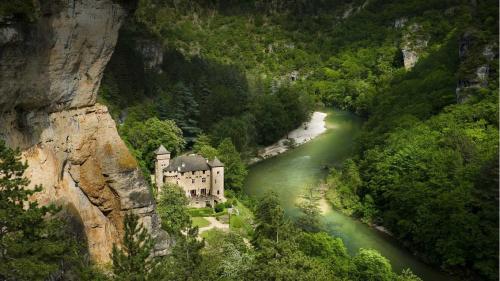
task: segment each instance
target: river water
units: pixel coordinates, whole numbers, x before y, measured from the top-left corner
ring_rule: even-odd
[[[297,215],[296,201],[306,186],[317,184],[325,178],[328,172],[325,166],[331,167],[340,165],[351,153],[353,148],[353,140],[360,131],[361,120],[352,114],[346,112],[334,110],[327,110],[328,116],[326,120],[327,131],[317,138],[297,148],[275,157],[265,160],[250,167],[249,173],[245,181],[244,190],[250,197],[258,198],[271,189],[277,193],[286,212],[292,218]],[[399,273],[405,268],[409,268],[416,274],[426,281],[434,281],[453,280],[451,277],[421,262],[398,244],[394,239],[356,220],[328,207],[323,215],[323,222],[327,232],[337,237],[341,237],[350,253],[354,255],[361,248],[371,248],[377,250],[390,260],[393,270]]]

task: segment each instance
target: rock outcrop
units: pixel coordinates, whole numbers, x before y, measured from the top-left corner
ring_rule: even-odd
[[[145,70],[152,70],[160,73],[162,72],[161,67],[162,62],[163,64],[163,49],[161,44],[153,40],[144,40],[137,41],[136,46],[136,50],[140,53],[143,60]]]
[[[496,43],[486,44],[477,38],[473,31],[466,31],[460,38],[458,44],[458,54],[462,65],[467,65],[467,67],[461,67],[458,76],[458,80],[456,90],[456,97],[457,103],[463,103],[478,89],[488,86],[488,80],[490,76],[491,64],[498,56]]]
[[[407,32],[403,36],[402,44],[401,48],[403,56],[403,61],[405,69],[408,70],[412,69],[427,46],[428,42],[428,38],[424,35],[420,33],[421,29],[420,25],[416,24],[411,24],[408,28]],[[401,22],[400,20],[399,25],[403,26],[407,21]],[[395,26],[398,24],[396,21]]]
[[[118,135],[115,124],[105,107],[96,103],[96,97],[103,71],[113,52],[119,28],[126,13],[125,9],[111,0],[71,0],[67,1],[42,1],[39,19],[32,23],[3,19],[0,23],[0,136],[10,147],[19,147],[29,166],[26,174],[31,181],[31,185],[42,184],[45,190],[34,198],[44,204],[52,202],[68,207],[76,218],[82,221],[91,257],[98,262],[107,262],[113,243],[119,242],[122,232],[123,215],[127,212],[137,213],[146,227],[157,239],[156,253],[161,254],[167,250],[168,244],[165,233],[161,230],[152,195],[138,168],[134,158]]]

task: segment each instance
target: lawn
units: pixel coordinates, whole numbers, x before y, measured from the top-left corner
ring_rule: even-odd
[[[202,217],[192,217],[192,220],[193,226],[198,226],[200,228],[205,227],[210,225],[210,222],[204,218]]]
[[[239,211],[239,215],[232,214],[230,220],[230,226],[231,230],[236,232],[244,236],[251,236],[253,232],[253,213],[244,205],[239,201],[235,207]]]
[[[191,217],[201,217],[214,216],[214,212],[212,208],[206,207],[208,208],[192,208],[188,210],[189,213]]]

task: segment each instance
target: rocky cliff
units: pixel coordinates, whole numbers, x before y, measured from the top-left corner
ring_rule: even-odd
[[[29,165],[27,175],[31,180],[31,185],[42,184],[45,190],[36,197],[41,203],[55,202],[66,207],[83,225],[91,256],[97,262],[107,262],[113,243],[119,242],[122,232],[122,222],[125,212],[133,212],[140,215],[142,222],[158,240],[157,253],[163,253],[168,247],[166,236],[161,230],[153,199],[134,159],[119,136],[114,122],[105,107],[96,103],[96,97],[103,71],[113,52],[119,29],[126,12],[122,6],[110,0],[70,0],[66,1],[40,1],[39,19],[30,23],[10,18],[0,18],[0,136],[12,147],[19,147]]]

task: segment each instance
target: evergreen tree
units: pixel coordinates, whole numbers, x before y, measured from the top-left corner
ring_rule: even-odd
[[[321,198],[318,188],[314,186],[309,186],[301,196],[302,201],[297,205],[303,215],[298,218],[297,223],[301,228],[309,232],[318,232],[321,226],[320,223],[320,216],[319,201]]]
[[[241,157],[229,138],[225,138],[220,144],[217,149],[220,159],[224,163],[225,167],[225,173],[224,178],[225,186],[229,189],[236,191],[240,191],[243,185],[243,182],[247,174],[247,170],[245,165],[241,158]]]
[[[184,136],[189,145],[195,141],[196,137],[201,131],[198,126],[199,112],[198,104],[193,95],[190,89],[180,82],[175,85],[173,99],[174,108],[172,117],[175,121],[178,126],[182,129]]]
[[[139,281],[150,280],[149,276],[156,266],[156,262],[150,255],[155,243],[151,236],[139,221],[139,217],[134,214],[126,214],[124,221],[124,230],[123,243],[121,247],[114,244],[111,257],[113,262],[112,267],[115,280]]]
[[[285,217],[284,210],[280,204],[276,193],[271,192],[264,195],[257,205],[255,211],[255,220],[257,224],[254,236],[254,244],[258,245],[263,239],[267,239],[275,241],[277,244],[286,234],[286,230],[289,225],[288,221]]]
[[[20,152],[6,147],[5,142],[0,139],[0,280],[43,280],[59,272],[62,266],[70,266],[70,261],[75,259],[79,252],[73,238],[68,236],[68,231],[60,221],[46,218],[56,214],[60,209],[53,205],[39,206],[37,202],[28,199],[42,190],[42,186],[36,186],[32,189],[26,189],[30,182],[23,174],[28,166],[20,161]]]
[[[162,280],[174,280],[178,281],[193,280],[203,280],[204,273],[202,274],[206,269],[200,267],[202,260],[201,251],[205,244],[204,240],[199,240],[198,233],[198,227],[190,227],[184,235],[179,236],[172,250],[172,254],[162,262],[161,272]]]

